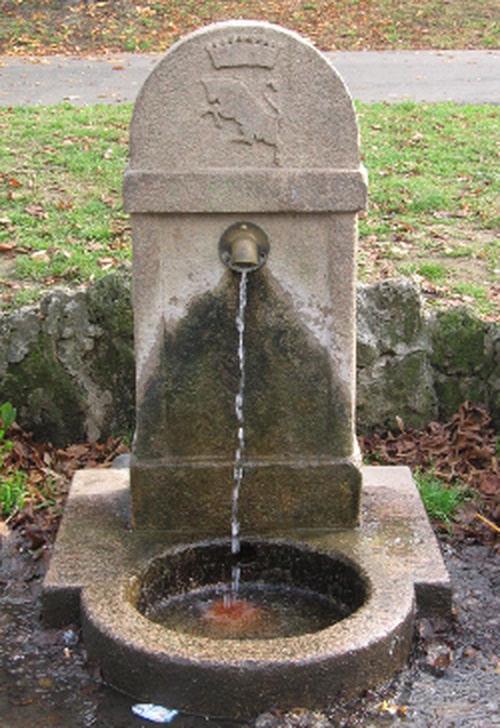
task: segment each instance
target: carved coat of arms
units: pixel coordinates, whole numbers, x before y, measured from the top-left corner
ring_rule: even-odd
[[[201,78],[209,108],[202,115],[211,115],[217,128],[227,132],[230,141],[251,145],[260,142],[274,148],[274,161],[279,164],[280,126],[280,112],[277,98],[278,92],[275,82],[267,76],[258,88],[254,79],[242,80],[224,73],[224,69],[239,68],[244,67],[269,71],[274,67],[279,49],[256,37],[252,36],[248,38],[242,37],[230,38],[223,42],[209,46],[207,50],[217,73]]]

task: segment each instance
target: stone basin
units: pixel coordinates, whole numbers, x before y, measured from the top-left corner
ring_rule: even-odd
[[[153,559],[138,578],[140,585],[133,588],[132,603],[144,616],[169,628],[190,634],[221,639],[270,639],[319,632],[352,614],[366,602],[371,590],[369,581],[358,566],[342,554],[323,554],[294,544],[255,539],[242,541],[240,554],[232,555],[229,541],[199,544],[174,550]],[[232,569],[238,569],[238,584],[232,585]]]
[[[404,666],[409,656],[416,610],[421,617],[450,614],[451,586],[437,544],[409,470],[405,468],[363,467],[363,527],[336,531],[302,529],[273,535],[272,539],[260,533],[244,541],[243,570],[252,562],[251,548],[261,561],[260,575],[267,580],[315,589],[318,595],[328,593],[334,583],[343,585],[338,592],[354,609],[347,617],[311,633],[263,639],[215,639],[172,630],[145,617],[137,607],[146,585],[154,590],[167,565],[177,562],[180,581],[188,587],[186,561],[194,558],[194,585],[202,586],[224,572],[210,572],[205,580],[198,576],[203,564],[228,546],[204,533],[197,543],[188,534],[130,531],[130,488],[128,470],[80,470],[73,483],[43,593],[43,619],[50,626],[81,622],[84,642],[90,658],[99,664],[106,682],[137,699],[157,703],[188,712],[247,719],[273,707],[283,709],[328,707],[341,697],[353,696],[386,679]],[[273,573],[272,560],[276,559],[277,571]]]

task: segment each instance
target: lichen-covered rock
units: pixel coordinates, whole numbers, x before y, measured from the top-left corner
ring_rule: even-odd
[[[486,399],[494,428],[496,432],[500,432],[500,326],[490,325],[485,340],[485,351],[487,359],[491,364],[488,375],[485,389]]]
[[[358,430],[384,430],[394,426],[397,416],[408,426],[417,427],[435,417],[437,413],[437,403],[429,357],[429,340],[418,287],[409,280],[404,279],[396,281],[387,280],[373,285],[359,287],[357,299],[357,416]]]
[[[129,274],[125,271],[102,280],[85,291],[54,291],[42,300],[38,309],[27,308],[4,315],[0,322],[0,401],[11,401],[18,411],[18,421],[38,437],[59,444],[88,439],[95,440],[117,431],[129,430],[133,421],[134,372],[132,311]]]
[[[486,337],[488,324],[475,317],[465,308],[453,308],[440,311],[436,314],[431,328],[432,342],[432,364],[439,372],[445,372],[449,375],[463,375],[470,377],[484,370]]]
[[[38,312],[28,307],[24,307],[19,310],[14,312],[0,319],[0,377],[4,377],[7,372],[9,365],[18,363],[22,361],[28,353],[31,345],[36,342],[41,330],[41,320]]]
[[[37,339],[30,343],[23,358],[9,366],[1,385],[1,401],[10,401],[17,409],[17,421],[33,432],[38,439],[52,441],[58,444],[63,444],[71,440],[85,440],[84,420],[85,416],[84,408],[85,394],[82,387],[71,376],[57,360],[55,339],[40,330]]]
[[[500,332],[497,325],[477,319],[465,307],[439,311],[430,323],[430,331],[432,342],[430,357],[434,375],[434,384],[439,402],[439,414],[442,419],[446,419],[452,415],[463,401],[468,400],[484,403],[490,411],[495,425],[500,425]]]
[[[423,329],[424,324],[420,292],[418,286],[408,279],[386,280],[372,285],[359,285],[357,292],[357,365],[362,368],[368,366],[381,356],[388,355],[401,356],[423,345],[425,336]]]
[[[135,408],[135,367],[133,337],[133,313],[131,293],[131,278],[128,270],[124,269],[99,281],[87,290],[87,302],[90,320],[99,328],[102,334],[94,339],[94,345],[89,362],[89,377],[96,383],[99,392],[106,393],[107,402],[104,403],[102,415],[97,424],[102,434],[130,432],[134,426]]]

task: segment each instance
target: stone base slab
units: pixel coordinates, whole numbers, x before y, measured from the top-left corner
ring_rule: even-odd
[[[106,681],[137,699],[156,702],[188,712],[246,718],[273,707],[289,709],[299,706],[311,709],[325,708],[341,696],[351,696],[386,679],[403,666],[408,659],[415,616],[448,615],[451,609],[451,585],[440,551],[409,470],[403,467],[363,467],[363,520],[360,528],[348,530],[298,530],[273,533],[273,540],[291,541],[327,554],[343,554],[357,563],[371,582],[369,601],[348,618],[320,632],[303,636],[268,640],[223,641],[203,639],[173,632],[147,620],[133,607],[130,595],[136,576],[153,557],[179,545],[211,539],[210,528],[189,538],[176,532],[130,530],[129,472],[125,470],[84,470],[75,475],[43,592],[43,618],[48,627],[80,622],[89,656],[100,663]]]
[[[360,524],[361,478],[360,470],[348,459],[330,462],[278,462],[274,460],[249,462],[244,464],[244,486],[241,490],[239,502],[239,517],[244,534],[261,535],[300,528],[350,528]],[[225,538],[228,534],[228,525],[231,521],[231,506],[234,483],[234,462],[183,462],[179,464],[163,461],[139,462],[133,457],[131,471],[133,524],[135,528],[149,530],[156,529],[194,534],[202,533],[210,523],[210,535]]]

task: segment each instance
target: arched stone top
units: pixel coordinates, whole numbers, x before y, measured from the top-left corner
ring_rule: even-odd
[[[173,46],[155,68],[142,88],[135,106],[130,133],[130,172],[183,174],[198,171],[223,169],[316,170],[360,170],[358,128],[352,100],[340,76],[322,54],[296,34],[271,24],[255,21],[230,21],[210,26],[194,33]]]

